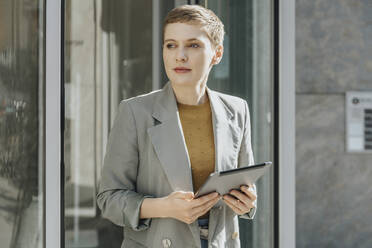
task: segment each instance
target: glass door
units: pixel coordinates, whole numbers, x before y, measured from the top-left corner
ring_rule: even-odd
[[[107,1],[101,0],[91,1],[65,0],[64,76],[65,106],[64,154],[65,174],[64,183],[65,247],[108,247],[120,247],[123,237],[121,228],[101,218],[95,202],[96,189],[109,131],[113,122],[120,100],[159,89],[168,81],[163,68],[161,56],[161,24],[167,12],[176,6],[190,1],[150,1],[146,0],[126,1]],[[251,112],[253,149],[256,162],[274,160],[273,121],[273,0],[235,0],[207,1],[196,1],[212,10],[223,20],[226,30],[224,56],[220,64],[213,69],[208,81],[208,86],[213,89],[244,98],[249,102]],[[254,221],[240,220],[242,247],[274,247],[274,177],[272,171],[258,182],[258,209]]]
[[[122,229],[108,221],[101,218],[95,199],[98,181],[109,131],[115,117],[120,100],[158,89],[165,80],[165,74],[161,64],[161,38],[159,34],[160,24],[168,11],[175,6],[175,1],[150,1],[146,0],[126,1],[111,1],[99,0],[93,1],[65,0],[65,42],[64,72],[65,108],[64,154],[65,176],[64,182],[65,240],[65,247],[109,247],[120,247],[123,238]],[[160,68],[160,73],[152,73]]]

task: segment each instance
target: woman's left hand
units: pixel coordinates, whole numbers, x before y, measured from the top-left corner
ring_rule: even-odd
[[[253,185],[249,184],[251,185],[245,186],[241,186],[240,189],[241,191],[236,190],[232,190],[227,194],[222,197],[225,202],[236,214],[241,215],[248,213],[252,208],[256,207],[256,201],[257,197],[256,193],[253,188]]]

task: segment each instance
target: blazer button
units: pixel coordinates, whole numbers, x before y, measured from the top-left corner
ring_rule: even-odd
[[[163,239],[162,242],[164,248],[170,248],[171,246],[171,240],[169,239]]]
[[[238,236],[238,232],[234,232],[231,236],[232,239],[236,239]]]

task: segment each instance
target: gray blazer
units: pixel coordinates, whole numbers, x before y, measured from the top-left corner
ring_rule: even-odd
[[[140,207],[143,200],[147,197],[164,197],[176,190],[193,191],[190,161],[179,117],[176,99],[169,81],[163,89],[125,100],[121,101],[118,112],[109,136],[97,197],[97,202],[103,216],[124,229],[124,239],[121,247],[200,247],[200,236],[197,221],[189,225],[175,219],[167,218],[139,219]],[[211,104],[216,157],[215,170],[219,171],[253,164],[254,160],[251,146],[251,137],[249,112],[247,102],[240,98],[216,92],[207,88],[209,99]],[[214,207],[210,210],[209,233],[208,241],[211,247],[240,247],[238,217],[226,204]],[[250,219],[255,215],[255,208],[250,213],[239,217]]]

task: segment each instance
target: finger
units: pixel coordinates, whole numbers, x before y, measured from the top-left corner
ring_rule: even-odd
[[[248,205],[246,205],[239,200],[238,199],[234,199],[234,198],[228,195],[225,195],[224,198],[224,200],[228,202],[232,205],[237,208],[244,213],[247,212],[249,212],[250,208]]]
[[[198,217],[209,211],[218,201],[221,197],[217,197],[207,202],[203,205],[197,207],[193,209],[193,215]]]
[[[190,199],[190,200],[194,198],[194,193],[192,192],[182,192],[182,197],[185,199]]]
[[[204,210],[202,210],[196,214],[197,217],[195,218],[197,218],[204,215],[218,202],[220,198],[212,200],[212,203],[207,206]]]
[[[204,215],[205,214],[209,211],[210,211],[210,210],[218,201],[217,199],[214,203],[209,206],[207,206],[209,207],[203,210],[205,211],[201,211],[201,212],[197,214],[197,218]]]
[[[212,192],[214,193],[211,193],[207,195],[203,196],[193,200],[192,203],[192,207],[194,207],[194,208],[205,204],[207,202],[216,198],[218,198],[219,194],[216,192]]]
[[[216,197],[218,198],[213,198],[213,199],[209,201],[204,204],[197,207],[193,208],[193,213],[196,214],[200,213],[214,206],[220,198],[221,197]]]
[[[258,198],[257,197],[256,193],[251,190],[252,188],[253,190],[253,187],[249,187],[249,188],[246,186],[241,186],[241,190],[253,201],[254,201]]]
[[[250,206],[249,205],[251,204],[251,200],[246,194],[241,192],[237,190],[233,190],[229,193],[234,196],[246,205]]]
[[[177,198],[186,199],[192,199],[194,197],[194,193],[192,192],[180,191],[176,191],[171,194]]]
[[[225,200],[225,202],[236,214],[241,215],[245,213],[240,209],[235,206],[231,203],[229,201]]]

